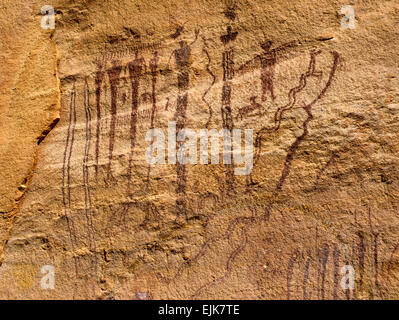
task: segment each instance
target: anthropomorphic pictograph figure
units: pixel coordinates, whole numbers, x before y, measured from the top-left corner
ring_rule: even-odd
[[[74,83],[73,89],[70,95],[69,114],[68,131],[67,129],[66,143],[64,152],[62,172],[62,193],[63,205],[64,209],[63,213],[66,220],[71,244],[71,250],[75,251],[78,245],[77,241],[76,230],[75,222],[72,214],[71,197],[71,161],[75,139],[75,132],[77,119],[76,112],[76,83]],[[73,257],[74,260],[75,272],[76,277],[78,277],[79,270],[77,257]]]
[[[189,44],[185,41],[181,40],[179,43],[179,47],[173,51],[169,59],[167,68],[169,69],[169,65],[172,58],[174,56],[175,63],[175,67],[177,71],[177,79],[178,93],[176,109],[174,119],[176,122],[176,134],[184,128],[187,115],[188,97],[188,93],[190,78],[190,68],[192,61],[192,51],[191,46],[197,41],[199,32],[197,29],[195,35],[195,39]],[[182,164],[177,160],[176,167],[177,178],[176,197],[177,195],[176,203],[177,215],[186,215],[187,206],[186,199],[186,188],[187,178],[186,165]],[[178,150],[184,142],[177,142],[176,149]]]
[[[105,76],[106,75],[104,67],[104,59],[103,57],[102,61],[98,62],[97,67],[97,71],[95,76],[96,98],[96,111],[97,115],[96,126],[96,133],[95,156],[95,174],[96,182],[98,179],[98,167],[100,148],[100,140],[101,114],[101,101],[102,87]]]
[[[261,72],[262,94],[262,101],[266,101],[266,93],[269,92],[273,101],[276,97],[274,92],[273,83],[274,78],[275,66],[277,60],[276,55],[276,49],[271,49],[271,45],[273,44],[269,41],[261,44],[261,47],[264,51],[259,57],[261,65]]]
[[[150,119],[150,130],[154,129],[154,124],[156,116],[157,101],[156,98],[156,86],[158,74],[159,70],[158,69],[159,58],[158,53],[159,52],[155,51],[152,58],[149,63],[150,70],[151,74],[152,90],[151,98],[152,104]],[[148,191],[149,186],[151,167],[149,164],[147,171],[147,185],[146,187]]]
[[[261,104],[257,102],[256,101],[257,96],[253,96],[251,97],[250,98],[250,105],[248,105],[239,109],[236,118],[237,119],[243,120],[244,116],[256,110],[258,110],[258,115],[262,115],[263,111],[263,108]]]
[[[130,121],[130,148],[128,168],[128,195],[130,195],[130,185],[131,179],[133,160],[133,156],[136,143],[136,135],[138,115],[139,103],[139,89],[141,80],[144,75],[146,71],[146,66],[144,57],[139,57],[138,51],[136,49],[134,60],[128,63],[129,75],[130,80],[131,84],[132,94],[132,103]]]
[[[234,65],[234,49],[231,44],[236,38],[239,32],[232,32],[232,27],[229,25],[227,28],[227,33],[221,36],[220,39],[224,46],[222,55],[223,75],[222,100],[221,112],[222,116],[222,123],[223,129],[227,129],[232,134],[234,126],[231,103],[232,87],[232,81],[234,77],[235,72]],[[235,179],[234,174],[234,166],[231,162],[230,164],[225,164],[226,169],[226,190],[227,194],[231,194],[234,189],[234,183]],[[230,153],[230,158],[232,163],[231,155]]]
[[[88,165],[91,143],[91,121],[90,98],[90,91],[87,79],[85,79],[83,95],[84,97],[85,121],[85,133],[86,135],[85,152],[83,160],[83,181],[84,193],[85,211],[88,243],[88,247],[92,254],[91,258],[93,277],[95,279],[97,275],[97,263],[96,250],[95,231],[93,221],[93,209],[91,197],[90,181],[89,176],[89,165]]]
[[[272,48],[272,41],[265,41],[260,44],[263,52],[253,58],[240,67],[239,70],[241,70],[257,60],[259,61],[261,70],[260,77],[262,89],[262,96],[261,100],[266,102],[266,95],[270,94],[271,99],[274,101],[276,97],[274,90],[274,82],[275,66],[277,62],[277,52],[294,45],[294,41],[280,46],[276,48]]]
[[[112,174],[112,167],[113,153],[115,142],[115,132],[117,116],[117,105],[118,89],[122,67],[119,61],[114,60],[112,63],[112,67],[107,70],[109,78],[111,90],[111,119],[109,135],[109,153],[108,157],[107,180],[109,182],[115,179]]]

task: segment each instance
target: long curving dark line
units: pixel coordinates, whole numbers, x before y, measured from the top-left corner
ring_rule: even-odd
[[[100,136],[101,114],[101,90],[103,81],[105,76],[105,72],[103,69],[103,65],[104,64],[100,63],[98,65],[98,69],[96,73],[95,81],[96,91],[96,111],[97,115],[96,128],[96,135],[95,156],[95,176],[97,182],[98,180],[98,164],[99,160],[100,140]]]
[[[223,276],[222,276],[211,281],[203,285],[199,288],[192,294],[190,298],[192,299],[199,295],[200,292],[213,285],[226,279],[231,275],[232,269],[232,265],[238,254],[244,250],[247,244],[248,240],[248,238],[245,230],[243,228],[243,238],[241,242],[237,248],[233,251],[231,255],[230,255],[226,264],[226,271]]]
[[[305,264],[304,276],[303,283],[303,300],[304,300],[308,299],[307,286],[309,275],[309,270],[312,258],[309,256]]]
[[[303,125],[304,130],[304,134],[297,138],[291,147],[286,159],[284,168],[280,179],[276,187],[275,194],[280,192],[285,181],[289,173],[290,169],[291,157],[293,157],[301,141],[306,137],[307,133],[307,124],[313,117],[311,113],[311,109],[314,104],[320,99],[324,96],[331,84],[337,69],[338,64],[339,54],[335,51],[330,53],[332,54],[334,59],[332,68],[330,73],[329,78],[325,86],[318,96],[309,104],[302,107],[307,112],[308,116]],[[266,209],[264,216],[252,217],[245,217],[245,216],[236,218],[232,221],[230,223],[225,236],[221,236],[210,239],[209,242],[215,242],[221,239],[229,239],[234,230],[236,226],[240,223],[247,225],[255,223],[259,223],[261,221],[268,220],[270,216],[270,212],[273,205],[271,202]],[[229,263],[232,263],[235,259],[238,253],[234,252],[230,256]],[[314,71],[315,60],[311,59],[312,70]],[[211,245],[207,243],[202,247],[205,248]],[[203,255],[205,254],[200,252],[198,255]]]
[[[183,263],[173,277],[169,279],[160,279],[167,284],[176,279],[182,274],[184,269],[196,262],[205,255],[205,251],[210,248],[212,244],[224,239],[230,239],[233,232],[238,224],[243,224],[246,226],[268,220],[270,216],[270,212],[273,206],[273,201],[267,207],[263,215],[254,217],[243,216],[235,218],[230,222],[226,232],[224,235],[216,236],[211,238],[204,243],[199,251],[190,261]],[[324,96],[330,86],[335,75],[338,64],[339,54],[335,51],[330,53],[332,54],[334,59],[332,68],[327,82],[325,86],[318,96],[309,104],[302,107],[307,112],[308,117],[304,122],[303,127],[307,135],[307,123],[312,119],[311,111],[311,107],[320,99]],[[230,271],[230,267],[236,258],[239,252],[245,248],[246,242],[244,241],[242,245],[231,253],[226,266],[226,273],[222,276],[198,288],[192,296],[194,296],[199,292],[216,283],[226,278]],[[275,195],[277,195],[281,190],[286,178],[289,173],[289,169],[287,170],[285,166],[275,190]],[[289,158],[294,155],[299,144],[296,139],[293,145],[291,156],[287,155]],[[311,59],[311,70],[314,70],[314,64],[316,62]],[[285,164],[287,165],[288,162],[286,158]],[[303,140],[303,136],[299,141]]]
[[[319,73],[316,73],[315,70],[316,56],[321,53],[321,51],[311,52],[311,57],[307,71],[301,75],[300,80],[298,86],[291,89],[288,94],[289,102],[285,105],[277,109],[274,116],[274,124],[272,128],[268,128],[264,127],[259,130],[257,134],[255,142],[257,149],[255,157],[255,166],[259,159],[261,151],[261,145],[262,139],[264,134],[276,131],[280,128],[281,123],[283,114],[294,107],[297,101],[297,94],[305,88],[307,84],[307,78],[315,75],[319,75]]]
[[[303,108],[306,112],[308,116],[305,120],[303,124],[303,133],[301,136],[297,137],[293,144],[290,147],[285,160],[284,168],[276,189],[281,190],[285,180],[289,174],[291,166],[291,163],[301,142],[303,141],[308,134],[308,124],[313,118],[311,111],[314,104],[324,96],[327,90],[330,86],[338,64],[338,60],[339,56],[337,52],[333,52],[334,60],[332,69],[328,80],[325,86],[319,95],[312,102],[307,105],[304,105]],[[314,69],[314,65],[315,61],[313,61],[313,71]]]
[[[287,271],[287,300],[290,300],[291,296],[291,285],[294,268],[295,264],[299,254],[299,250],[297,248],[296,250],[292,256],[291,257],[288,264]]]
[[[69,107],[69,119],[67,136],[66,143],[63,160],[62,185],[63,202],[64,212],[64,216],[66,217],[69,235],[71,243],[72,251],[75,252],[76,242],[77,244],[75,227],[73,219],[70,214],[71,206],[70,176],[70,163],[72,152],[74,140],[74,135],[76,123],[76,88],[74,83],[73,90],[71,96]],[[74,260],[76,278],[78,275],[78,264],[77,259],[74,255]]]
[[[115,135],[117,116],[117,107],[118,87],[120,79],[120,75],[123,68],[119,65],[119,61],[115,61],[112,67],[109,69],[107,71],[111,85],[111,120],[109,134],[109,147],[108,158],[107,179],[107,183],[114,179],[112,173],[112,168],[113,154],[115,142]]]
[[[88,236],[89,247],[92,252],[94,252],[93,260],[94,270],[97,275],[97,260],[95,252],[96,252],[95,234],[94,233],[93,220],[92,205],[90,188],[89,184],[89,180],[88,159],[90,151],[91,135],[91,122],[90,99],[90,92],[88,84],[85,78],[84,91],[84,106],[86,118],[86,125],[85,129],[86,137],[85,152],[83,160],[83,183],[85,198],[85,211],[87,228]]]
[[[209,116],[208,120],[206,124],[206,128],[208,129],[211,121],[212,120],[213,112],[212,108],[208,101],[204,98],[206,98],[206,96],[214,85],[216,81],[216,77],[214,73],[210,70],[211,59],[209,53],[206,49],[207,48],[203,48],[204,53],[206,54],[208,59],[208,63],[206,67],[207,72],[211,75],[212,79],[212,83],[211,84],[207,89],[202,96],[202,101],[207,105],[209,112]]]
[[[154,122],[156,118],[157,101],[156,90],[157,78],[158,70],[157,72],[158,64],[157,52],[155,52],[153,58],[150,63],[151,73],[152,77],[151,81],[152,87],[152,91],[151,95],[152,99],[152,105],[150,119],[150,129],[153,130],[154,128]],[[149,190],[150,185],[151,165],[148,165],[147,171],[146,182],[146,189]],[[153,141],[153,136],[152,139]]]

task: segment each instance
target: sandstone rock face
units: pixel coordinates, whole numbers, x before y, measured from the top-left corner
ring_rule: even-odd
[[[399,295],[398,140],[399,131],[398,30],[399,5],[397,1],[346,1],[174,0],[155,2],[143,0],[25,2],[19,5],[7,0],[1,6],[0,141],[1,297],[8,299],[398,299]],[[222,149],[201,149],[200,135],[206,129],[224,130],[225,136],[242,133],[232,144],[247,147],[247,173],[236,156]],[[41,8],[48,4],[55,8],[55,29],[41,28]],[[186,164],[172,149],[174,140],[179,151],[192,156]],[[347,5],[354,7],[354,17],[341,8]],[[176,132],[185,129],[186,137],[176,136]],[[157,157],[158,163],[149,163],[150,156]],[[200,159],[209,154],[209,165]],[[211,163],[211,155],[216,157],[219,163]]]
[[[59,120],[60,102],[60,91],[57,70],[58,57],[56,44],[52,38],[54,32],[43,32],[42,28],[37,28],[39,20],[35,18],[36,6],[30,0],[23,4],[15,4],[15,1],[4,1],[1,6],[1,12],[2,18],[0,22],[1,42],[1,54],[0,96],[1,98],[0,111],[0,213],[2,218],[0,229],[2,251],[0,254],[3,259],[4,247],[9,237],[9,233],[16,215],[20,211],[25,195],[26,188],[30,184],[38,159],[38,146]]]

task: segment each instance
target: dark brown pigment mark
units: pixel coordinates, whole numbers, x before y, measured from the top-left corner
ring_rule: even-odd
[[[379,233],[375,231],[374,230],[372,223],[372,221],[371,208],[369,207],[368,213],[370,230],[372,235],[373,235],[373,244],[374,252],[373,256],[374,264],[374,277],[375,291],[380,292],[378,276],[379,276],[379,272],[378,265],[379,267],[378,256],[378,239]]]
[[[232,28],[231,26],[227,26],[227,34],[221,36],[220,38],[222,42],[225,46],[230,42],[236,40],[237,36],[238,36],[238,32],[232,32]]]
[[[321,299],[324,300],[325,298],[325,278],[327,265],[329,253],[329,248],[328,244],[324,244],[321,250],[321,258],[320,256],[321,262]]]
[[[385,280],[385,293],[389,293],[390,291],[391,273],[391,272],[393,265],[395,265],[394,261],[395,255],[399,247],[399,242],[397,242],[394,246],[390,253],[388,263],[387,262],[386,274],[387,276]]]
[[[307,112],[307,117],[303,123],[303,132],[301,136],[297,137],[293,144],[290,147],[287,154],[286,159],[281,177],[277,186],[278,191],[279,189],[280,191],[286,179],[289,174],[292,162],[299,146],[308,134],[308,124],[313,118],[311,111],[313,104],[321,98],[318,97],[312,102],[308,105],[304,104],[303,109]],[[316,60],[316,56],[321,51],[312,53],[309,74],[309,76],[314,74]],[[304,86],[306,86],[306,77],[304,77]],[[281,121],[281,115],[280,117],[280,123]]]
[[[97,264],[96,251],[95,234],[93,224],[93,220],[92,205],[90,188],[89,183],[89,178],[88,159],[90,151],[91,135],[91,121],[90,98],[90,92],[88,84],[85,78],[84,89],[84,98],[85,120],[85,132],[86,136],[85,151],[83,161],[83,181],[85,208],[85,212],[87,228],[88,241],[88,245],[89,249],[93,254],[93,258],[92,262],[94,270],[95,278],[97,275]]]
[[[231,104],[232,82],[235,73],[234,66],[234,49],[226,46],[237,38],[238,32],[232,32],[231,26],[227,26],[227,34],[221,36],[220,38],[225,47],[222,55],[223,75],[222,102],[221,110],[222,118],[222,128],[230,131],[230,135],[232,136],[232,132],[234,128],[233,118]],[[234,193],[234,186],[235,180],[233,159],[231,159],[231,151],[229,156],[231,160],[231,164],[223,164],[226,169],[226,192],[228,196]]]
[[[305,300],[309,298],[310,298],[310,294],[308,298],[307,288],[307,284],[309,276],[309,271],[312,258],[309,256],[305,264],[304,276],[303,283],[303,299]]]
[[[158,72],[158,64],[159,60],[158,53],[156,50],[153,54],[153,58],[151,59],[149,64],[152,78],[152,107],[150,121],[150,129],[154,129],[154,123],[156,115],[157,107],[156,102],[157,104],[156,97],[156,87]],[[149,165],[147,171],[147,176],[146,189],[149,190],[150,181],[151,165]],[[152,142],[153,138],[153,136],[151,140]],[[151,149],[151,153],[152,155],[152,151]]]
[[[175,276],[170,279],[160,279],[166,283],[169,283],[174,280],[183,273],[183,269],[198,261],[201,257],[205,256],[205,252],[211,247],[211,245],[221,240],[230,239],[233,232],[238,224],[244,224],[248,228],[252,224],[258,223],[262,221],[267,221],[270,216],[270,212],[273,205],[272,201],[267,207],[263,216],[250,217],[244,216],[233,219],[230,223],[225,234],[223,235],[212,237],[203,244],[197,255],[187,262],[183,263],[176,273]],[[307,109],[313,106],[316,102],[324,96],[331,84],[337,69],[339,56],[338,52],[332,52],[334,59],[332,68],[327,83],[316,99],[306,106],[303,107]],[[276,124],[281,122],[281,115],[286,109],[280,108],[275,115],[275,120]],[[299,88],[295,88],[290,91],[289,97],[296,102],[295,95]],[[234,252],[230,255],[229,263],[233,263],[238,253]],[[206,287],[218,282],[218,279],[217,279],[207,284]],[[278,189],[279,183],[276,188],[276,192],[279,192],[282,188]],[[306,75],[306,74],[301,77],[301,82]],[[291,102],[288,106],[294,106]],[[275,126],[278,130],[279,124]],[[225,279],[223,275],[220,279]],[[312,60],[311,65],[312,67]]]
[[[263,111],[263,106],[260,104],[256,102],[256,96],[251,96],[250,99],[251,104],[239,109],[236,117],[237,121],[238,119],[243,120],[243,117],[248,114],[256,110],[259,110],[259,116],[262,115]]]
[[[315,71],[316,56],[321,53],[320,51],[318,52],[311,52],[311,58],[309,64],[308,69],[305,73],[301,75],[300,80],[298,86],[291,89],[288,94],[288,98],[289,102],[285,105],[277,109],[274,115],[274,123],[273,127],[269,128],[265,127],[261,128],[257,133],[256,144],[258,148],[255,161],[256,163],[259,158],[259,154],[261,150],[261,145],[259,145],[261,141],[264,134],[278,131],[280,127],[283,115],[286,111],[290,110],[294,107],[297,102],[297,94],[301,92],[305,88],[307,84],[307,78],[314,76],[319,76],[320,72]],[[333,77],[335,73],[336,65],[338,57],[336,63],[334,60],[334,65],[330,75],[330,78],[322,92],[327,90]],[[317,102],[322,96],[321,94],[313,103]]]
[[[195,291],[195,292],[190,298],[192,299],[199,295],[200,293],[201,292],[205,290],[211,286],[221,282],[225,280],[231,275],[232,269],[232,265],[234,261],[240,252],[245,249],[246,246],[248,241],[248,237],[246,233],[245,229],[242,229],[242,240],[238,247],[234,249],[232,253],[229,257],[226,263],[226,270],[223,276],[217,278],[205,284]]]
[[[364,281],[365,265],[365,261],[366,247],[364,237],[364,235],[362,231],[358,231],[359,242],[357,246],[358,256],[359,264],[360,284],[360,288],[363,288]]]
[[[269,93],[273,102],[276,98],[274,91],[274,83],[275,67],[277,63],[277,53],[285,48],[293,46],[293,42],[286,43],[276,48],[272,48],[272,41],[265,41],[260,44],[261,49],[262,48],[263,52],[252,59],[248,61],[239,68],[239,70],[242,70],[254,62],[259,61],[261,70],[260,74],[260,78],[262,90],[262,96],[261,100],[266,102],[266,94]]]
[[[226,233],[224,236],[217,236],[208,240],[202,247],[199,253],[195,258],[196,260],[200,257],[204,255],[204,251],[213,243],[223,239],[230,239],[231,235],[235,229],[237,225],[241,223],[247,225],[247,226],[254,223],[258,223],[260,221],[267,221],[270,217],[270,212],[274,202],[270,202],[265,211],[264,216],[252,217],[247,217],[245,216],[236,218],[232,221],[230,223]],[[330,86],[338,65],[339,54],[336,52],[332,52],[333,57],[334,59],[332,68],[327,83],[318,96],[309,104],[303,107],[308,114],[308,118],[304,122],[304,131],[307,135],[307,124],[312,118],[310,111],[311,107],[320,99],[324,96],[327,90]],[[275,191],[276,195],[281,191],[284,182],[289,173],[285,166],[278,184]],[[310,67],[308,73],[315,74],[315,59],[312,59],[316,53],[312,53],[311,58]],[[295,92],[299,88],[293,90],[290,94],[294,101],[296,101]],[[299,142],[305,138],[301,136],[300,137],[294,142],[293,146],[300,146],[297,142],[300,138]],[[275,118],[277,123],[281,122],[281,117],[282,113],[281,111],[279,121],[277,114],[280,111],[278,110]],[[296,150],[295,148],[290,155],[293,156]],[[318,275],[320,272],[319,265],[318,267]],[[302,81],[306,74],[301,77]],[[290,153],[287,156],[289,159]],[[316,247],[317,253],[318,255],[318,250]],[[279,124],[275,127],[278,128]],[[292,145],[290,149],[292,151]],[[318,287],[319,289],[319,282]]]
[[[140,81],[142,77],[146,70],[145,62],[144,58],[138,58],[138,51],[136,51],[134,60],[128,63],[129,76],[131,84],[132,94],[132,104],[130,118],[130,148],[127,177],[128,178],[127,195],[131,197],[131,182],[132,170],[134,151],[136,143],[136,135],[138,115],[139,101],[139,93]]]
[[[75,129],[76,123],[76,88],[75,83],[71,95],[69,107],[69,118],[67,135],[66,144],[64,152],[63,162],[62,185],[63,203],[64,211],[64,215],[66,219],[74,258],[75,272],[77,278],[78,276],[78,271],[79,271],[77,259],[75,255],[75,249],[77,245],[76,231],[73,219],[71,215],[71,198],[70,175],[70,165],[71,157],[73,149]]]
[[[319,232],[318,225],[316,225],[315,234],[315,247],[316,263],[316,267],[317,285],[317,299],[320,299],[320,258],[319,239]]]
[[[158,230],[162,227],[161,226],[160,219],[161,215],[156,205],[150,202],[148,202],[144,204],[144,206],[145,216],[143,220],[140,225],[141,228],[149,229],[151,224],[153,229]],[[158,222],[157,223],[156,222],[154,226],[154,221]]]
[[[223,11],[224,16],[231,21],[234,21],[237,17],[237,15],[235,11],[237,10],[237,1],[235,0],[228,0],[226,3],[226,7],[225,11]]]
[[[289,147],[281,176],[275,190],[275,197],[280,192],[290,172],[292,162],[297,151],[301,143],[306,137],[308,134],[308,124],[313,118],[311,111],[312,107],[324,94],[324,93],[329,86],[335,72],[338,55],[334,61],[333,69],[331,72],[330,77],[325,87],[320,95],[308,105],[304,104],[302,107],[307,114],[307,117],[302,124],[303,132],[301,136],[297,137],[293,144]],[[275,116],[275,126],[271,131],[277,131],[280,127],[283,112],[294,106],[296,102],[296,93],[302,90],[306,85],[306,78],[316,74],[315,71],[316,55],[320,53],[320,51],[311,53],[311,59],[307,73],[303,74],[301,77],[300,85],[296,88],[292,89],[292,102],[282,108],[277,110]],[[258,132],[257,143],[260,151],[261,145],[261,135],[262,129]],[[265,211],[265,217],[269,219],[271,206],[268,206]]]
[[[168,96],[167,101],[164,108],[165,111],[168,111],[169,103],[170,99]]]
[[[269,92],[273,101],[274,101],[276,97],[274,93],[274,87],[273,83],[275,70],[276,60],[277,62],[276,51],[273,49],[271,49],[272,42],[270,41],[261,44],[261,46],[264,51],[260,56],[261,66],[261,72],[262,94],[262,101],[266,101],[266,93]]]
[[[348,249],[346,250],[345,251],[345,265],[350,265],[349,249]],[[346,299],[349,300],[350,300],[350,291],[348,288],[346,291],[345,289]]]
[[[337,293],[339,278],[339,264],[340,252],[336,243],[334,246],[333,256],[334,272],[334,280],[333,295],[333,299],[336,300],[338,299],[338,291]]]
[[[293,255],[291,257],[288,264],[287,271],[287,300],[290,300],[291,296],[291,285],[293,274],[294,266],[298,257],[299,253],[299,252],[298,248]]]
[[[335,160],[335,159],[339,156],[333,153],[329,160],[327,162],[320,170],[316,177],[315,182],[313,186],[312,191],[316,190],[319,184],[319,181],[321,177],[329,166],[333,164]]]
[[[288,151],[281,176],[276,188],[276,191],[281,191],[284,183],[290,172],[291,164],[298,149],[300,144],[305,138],[308,134],[308,124],[313,118],[311,111],[314,104],[324,96],[327,90],[330,86],[338,64],[338,60],[339,56],[337,52],[332,52],[334,59],[333,66],[328,80],[325,86],[319,95],[309,104],[305,104],[301,107],[307,112],[307,117],[303,123],[303,132],[301,136],[297,137],[293,144],[290,147]],[[308,72],[304,75],[302,75],[303,83],[300,87],[304,86],[301,90],[306,86],[306,77],[319,74],[315,72],[316,55],[320,53],[320,51],[311,53],[311,60]],[[277,110],[275,120],[276,126],[274,130],[278,130],[279,126],[280,126],[282,114],[284,110],[285,109]],[[296,98],[294,93],[293,96],[293,100],[294,102],[291,107],[295,104]]]
[[[96,111],[97,115],[96,130],[96,134],[95,157],[95,176],[97,182],[98,180],[98,163],[99,159],[100,141],[100,136],[101,114],[101,90],[103,81],[105,76],[105,72],[103,68],[103,64],[101,61],[99,64],[98,62],[98,67],[95,78],[96,94]]]
[[[115,130],[117,115],[117,103],[118,87],[120,79],[120,75],[122,70],[122,66],[120,66],[118,61],[112,61],[112,67],[109,69],[107,71],[109,77],[111,90],[111,119],[109,135],[109,150],[107,176],[107,183],[115,180],[112,174],[112,167],[113,153],[115,141]]]
[[[260,158],[262,143],[263,135],[267,133],[275,132],[279,130],[281,123],[283,114],[294,107],[297,101],[297,94],[303,90],[306,86],[307,82],[307,78],[314,76],[318,76],[322,73],[315,71],[316,57],[320,52],[311,52],[311,58],[309,64],[308,69],[306,73],[302,74],[300,78],[299,85],[293,88],[289,91],[288,96],[289,102],[285,105],[277,109],[274,115],[274,126],[270,128],[264,127],[259,130],[256,137],[255,144],[256,149],[254,162],[254,166],[256,166]],[[334,63],[333,69],[330,75],[329,81],[331,81],[334,74],[336,67]],[[327,82],[328,87],[330,82]],[[252,173],[251,175],[251,181],[252,179]],[[317,98],[314,103],[318,100]]]
[[[399,247],[399,241],[394,247],[391,253],[390,258],[388,264],[387,270],[388,276],[392,268],[394,258],[395,254]]]
[[[210,70],[211,59],[209,54],[205,47],[204,49],[203,47],[203,51],[206,55],[208,59],[208,63],[206,68],[207,72],[211,75],[212,79],[212,83],[211,84],[207,89],[202,96],[202,101],[207,105],[209,112],[209,117],[205,127],[208,129],[211,121],[212,120],[213,112],[212,108],[208,101],[204,98],[206,98],[206,96],[214,85],[216,81],[216,77],[214,73]]]
[[[305,106],[303,107],[306,112],[308,117],[306,119],[303,124],[303,131],[302,135],[298,137],[295,141],[290,147],[287,154],[282,174],[277,186],[277,190],[281,190],[284,183],[290,171],[291,165],[297,150],[300,144],[305,138],[308,134],[308,124],[313,118],[313,116],[311,112],[311,107],[309,106]]]
[[[58,123],[60,119],[58,118],[56,118],[49,124],[47,128],[43,130],[39,137],[37,137],[37,144],[40,145],[51,131],[52,130],[53,130]]]
[[[186,23],[187,22],[183,23],[183,25],[177,27],[175,33],[174,32],[171,36],[170,34],[170,38],[175,39],[176,39],[181,35],[184,30],[184,27]]]
[[[187,44],[184,40],[179,42],[180,47],[172,52],[168,62],[168,68],[172,57],[174,55],[177,72],[177,85],[179,91],[174,118],[176,122],[176,139],[179,132],[184,128],[187,115],[186,115],[188,103],[189,76],[191,60],[191,46],[197,41],[199,32],[198,29],[195,33],[195,39],[191,44]],[[176,210],[178,216],[187,215],[186,191],[187,177],[186,165],[184,165],[177,161],[176,166],[177,181],[176,194]],[[182,146],[184,142],[178,141],[176,144],[177,151]]]

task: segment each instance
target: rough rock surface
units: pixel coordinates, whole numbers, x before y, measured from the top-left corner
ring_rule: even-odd
[[[0,297],[8,299],[353,299],[399,299],[399,220],[398,216],[399,114],[398,54],[399,50],[399,1],[277,0],[170,0],[54,1],[50,3],[28,0],[21,4],[4,0],[0,6],[0,98],[0,255]],[[149,129],[162,129],[165,135],[170,121],[176,121],[178,129],[253,129],[254,161],[252,173],[246,177],[233,174],[237,164],[147,164],[146,152],[151,142],[145,140]],[[41,29],[41,6],[48,4],[55,8],[56,29]],[[355,8],[355,29],[341,27],[341,7],[348,4]],[[55,276],[54,290],[41,287],[42,266],[54,266]],[[354,289],[343,289],[343,266],[351,266],[354,271]]]

